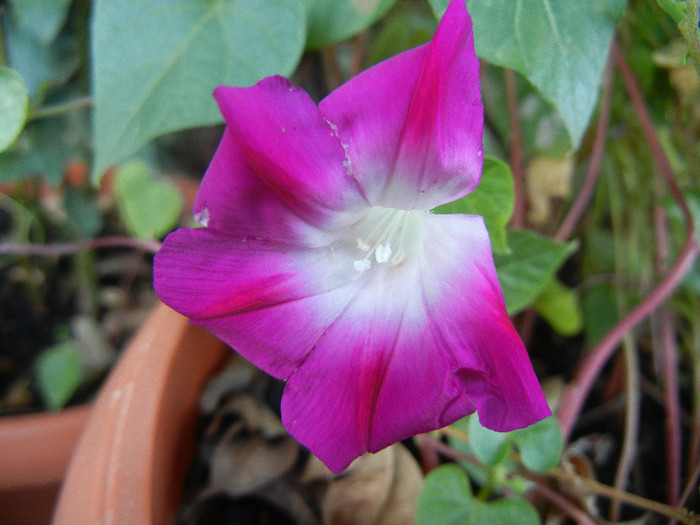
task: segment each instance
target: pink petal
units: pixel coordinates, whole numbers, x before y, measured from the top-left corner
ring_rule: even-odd
[[[524,347],[507,316],[492,261],[488,237],[481,218],[474,216],[431,216],[426,221],[422,260],[407,264],[396,278],[383,274],[364,284],[363,289],[324,334],[312,351],[289,378],[282,401],[283,421],[292,435],[309,448],[334,471],[341,471],[357,456],[367,451],[375,452],[399,440],[445,426],[478,409],[481,424],[499,431],[521,428],[550,414]]]
[[[334,260],[335,256],[324,249],[312,249],[284,246],[255,238],[235,237],[205,228],[178,230],[167,237],[154,262],[154,287],[160,299],[174,309],[191,318],[192,322],[212,332],[261,368],[278,378],[285,379],[304,358],[327,327],[350,300],[350,294],[355,292],[346,286],[356,280],[358,275],[350,263],[343,265]]]
[[[478,72],[479,64],[474,52],[472,27],[463,0],[453,0],[439,25],[433,40],[428,44],[401,54],[371,68],[340,87],[320,103],[320,111],[336,126],[350,156],[354,175],[372,204],[403,209],[431,209],[437,205],[452,201],[473,190],[480,180],[482,160],[483,108],[481,102]]]
[[[320,113],[308,95],[285,78],[277,76],[264,79],[250,88],[220,87],[215,90],[215,95],[227,125],[227,134],[217,155],[223,157],[211,167],[215,171],[203,187],[203,193],[196,205],[206,207],[203,201],[222,202],[216,194],[221,191],[232,197],[236,205],[250,197],[254,199],[245,205],[252,209],[258,200],[269,201],[269,195],[258,195],[259,191],[270,191],[291,210],[306,222],[318,226],[333,226],[329,221],[338,219],[338,212],[366,204],[357,184],[348,171],[347,154],[335,131]],[[248,190],[246,195],[235,193],[225,186],[232,183]],[[246,180],[253,175],[257,175],[263,185]],[[216,214],[216,210],[209,210],[210,215]]]

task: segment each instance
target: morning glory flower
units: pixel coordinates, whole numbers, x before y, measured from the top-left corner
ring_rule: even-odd
[[[168,236],[155,260],[154,286],[162,301],[213,333],[266,372],[286,382],[281,405],[283,423],[291,434],[337,473],[365,451],[376,452],[397,441],[445,426],[477,410],[482,425],[501,432],[527,426],[550,414],[525,349],[507,315],[483,219],[475,215],[432,215],[431,209],[470,193],[481,177],[483,114],[471,23],[463,0],[452,0],[431,42],[378,64],[347,82],[316,105],[305,92],[281,76],[266,78],[251,87],[218,87],[214,94],[226,122],[226,129],[197,195],[193,213],[203,228],[181,229]]]

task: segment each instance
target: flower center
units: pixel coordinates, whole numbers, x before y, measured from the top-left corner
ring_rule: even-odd
[[[355,227],[353,232],[356,239],[356,247],[362,257],[353,261],[353,268],[361,273],[371,268],[373,261],[381,265],[398,266],[404,262],[420,232],[423,212],[388,208],[376,206],[369,209],[368,213]]]

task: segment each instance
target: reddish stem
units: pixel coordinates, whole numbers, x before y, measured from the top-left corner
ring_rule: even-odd
[[[523,153],[520,124],[518,109],[516,80],[515,73],[509,69],[504,69],[504,77],[509,116],[511,124],[510,155],[510,166],[513,174],[514,190],[514,207],[512,216],[510,222],[510,226],[514,228],[522,228],[525,224],[525,214],[526,204],[524,182]]]
[[[592,387],[602,368],[612,355],[626,333],[643,320],[662,304],[675,289],[698,255],[698,247],[694,238],[694,226],[691,215],[684,198],[674,180],[670,163],[663,150],[656,134],[644,101],[639,83],[624,59],[615,42],[612,43],[612,57],[622,76],[625,86],[639,117],[646,138],[655,161],[671,193],[683,211],[687,230],[685,239],[680,255],[651,293],[646,297],[615,326],[609,331],[592,351],[585,356],[578,369],[573,380],[564,392],[558,415],[564,436],[568,438],[572,432],[575,422]]]

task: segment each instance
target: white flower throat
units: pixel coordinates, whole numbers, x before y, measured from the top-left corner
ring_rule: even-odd
[[[362,220],[355,225],[353,230],[356,240],[356,252],[363,257],[353,260],[353,266],[355,270],[361,273],[370,269],[374,263],[381,265],[397,266],[403,263],[411,251],[419,235],[422,223],[422,216],[425,212],[409,210],[403,210],[376,206],[371,208]]]

